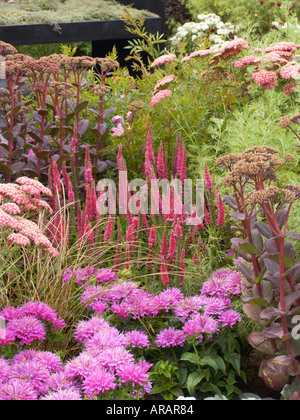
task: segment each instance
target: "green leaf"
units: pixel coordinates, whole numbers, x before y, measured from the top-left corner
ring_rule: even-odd
[[[225,354],[224,357],[227,362],[230,363],[237,373],[240,374],[240,368],[241,358],[239,354],[237,353],[232,353],[230,354]]]
[[[290,269],[294,267],[295,263],[293,259],[287,255],[284,255],[284,267],[288,269]],[[273,255],[269,257],[271,258],[270,259],[274,261],[279,264],[280,264],[280,255]]]
[[[195,387],[203,380],[204,376],[204,374],[201,374],[197,372],[192,372],[188,377],[187,383],[187,387],[189,394],[193,395],[194,393]]]
[[[208,366],[212,367],[215,371],[215,373],[217,373],[219,369],[219,368],[215,360],[209,357],[205,357],[200,360],[200,365],[203,366]]]
[[[248,254],[259,255],[260,253],[258,249],[253,245],[247,242],[240,244],[239,246],[242,251]]]
[[[183,361],[187,361],[194,364],[199,364],[199,360],[197,355],[194,353],[185,353],[181,356],[181,360]]]

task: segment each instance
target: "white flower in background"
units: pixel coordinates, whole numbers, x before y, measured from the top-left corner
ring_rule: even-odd
[[[212,44],[212,48],[216,50],[223,46],[224,42],[228,41],[230,36],[237,32],[237,28],[232,23],[228,22],[224,23],[219,16],[213,13],[208,14],[199,14],[198,17],[199,22],[188,22],[178,28],[176,33],[170,40],[173,46],[179,46],[183,41],[190,45],[192,42],[192,48],[194,47],[205,38],[209,38]],[[242,25],[238,25],[240,29]]]

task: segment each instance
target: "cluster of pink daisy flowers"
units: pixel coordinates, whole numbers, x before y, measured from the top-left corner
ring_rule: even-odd
[[[58,318],[54,310],[44,303],[38,302],[29,302],[23,306],[15,308],[11,307],[4,309],[0,312],[0,317],[5,324],[1,331],[0,340],[0,347],[10,345],[14,343],[19,343],[20,346],[26,346],[37,341],[43,342],[46,338],[48,326],[54,331],[62,329],[66,324],[62,319]]]
[[[167,328],[158,333],[155,343],[160,347],[184,346],[187,337],[199,336],[199,341],[203,340],[203,334],[210,334],[219,332],[223,328],[227,326],[231,327],[241,320],[240,315],[231,308],[231,299],[235,296],[244,294],[243,277],[236,270],[218,270],[203,285],[201,294],[190,297],[184,297],[181,291],[176,288],[170,288],[156,295],[149,293],[132,282],[117,282],[108,289],[101,286],[88,286],[82,294],[81,303],[92,309],[101,303],[106,307],[106,313],[112,313],[118,318],[124,321],[132,319],[154,318],[158,315],[172,317],[177,320],[178,328]],[[90,333],[91,329],[84,329],[84,336]]]
[[[87,321],[80,321],[75,330],[75,338],[84,346],[83,350],[78,356],[63,364],[59,356],[50,352],[44,352],[26,348],[17,353],[10,361],[0,356],[0,400],[72,400],[93,399],[104,396],[109,392],[122,388],[134,398],[140,397],[151,390],[148,371],[153,366],[142,360],[135,361],[131,349],[150,346],[148,338],[143,332],[134,330],[124,334],[119,333],[117,329],[110,326],[103,318],[94,317]],[[6,320],[6,341],[3,334],[0,334],[0,344],[5,347],[15,343],[25,346],[31,345],[46,338],[45,324],[52,325],[52,329],[62,328],[65,324],[58,318],[53,310],[45,304],[30,302],[21,308],[7,308],[1,312],[0,319]]]

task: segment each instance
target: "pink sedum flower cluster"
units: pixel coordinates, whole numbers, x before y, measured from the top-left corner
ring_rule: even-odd
[[[54,256],[58,256],[58,252],[53,246],[47,237],[42,233],[40,228],[35,222],[24,217],[25,213],[39,212],[45,210],[52,214],[52,210],[47,202],[41,198],[41,194],[51,197],[52,195],[51,191],[42,185],[39,181],[24,177],[19,177],[14,184],[9,183],[0,185],[0,228],[4,237],[7,238],[9,244],[13,244],[24,247],[29,247],[32,241],[35,246],[41,247],[44,251]]]

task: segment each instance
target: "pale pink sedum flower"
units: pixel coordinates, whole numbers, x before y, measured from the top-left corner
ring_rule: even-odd
[[[168,62],[169,62],[173,61],[176,57],[176,55],[174,54],[166,54],[168,55],[164,55],[154,60],[152,64],[151,63],[151,68],[158,66],[159,66]]]
[[[159,81],[157,83],[155,87],[154,92],[156,92],[160,87],[164,86],[169,83],[173,81],[176,77],[174,74],[173,75],[169,75],[165,77]]]
[[[252,78],[252,80],[263,88],[267,90],[271,90],[276,86],[277,82],[277,77],[275,72],[264,70],[259,71],[261,72],[253,73]]]
[[[8,236],[8,241],[24,247],[28,246],[30,245],[30,241],[28,237],[21,234],[12,233],[12,234]]]
[[[159,102],[168,97],[171,95],[171,91],[167,89],[165,90],[160,91],[153,96],[150,103],[153,107],[159,103]]]

